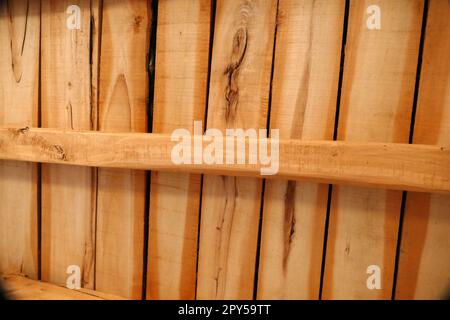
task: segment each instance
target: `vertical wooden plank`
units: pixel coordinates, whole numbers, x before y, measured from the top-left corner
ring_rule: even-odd
[[[277,2],[269,0],[247,1],[227,1],[219,0],[217,4],[211,71],[207,127],[222,130],[229,128],[256,129],[265,128],[267,123],[268,103],[276,17]],[[253,295],[254,279],[262,184],[261,180],[248,178],[204,176],[199,255],[197,298],[202,299],[251,299]]]
[[[291,139],[333,139],[333,135],[339,78],[340,61],[345,5],[345,1],[281,0],[279,4],[278,22],[271,110],[271,129],[280,129],[280,138]],[[325,220],[327,208],[328,185],[295,182],[268,180],[266,184],[258,284],[258,299],[317,299],[319,295]]]
[[[343,81],[340,116],[338,130],[338,139],[351,141],[408,142],[418,56],[423,8],[423,1],[397,0],[381,0],[377,1],[350,1],[348,34]],[[387,299],[391,298],[397,239],[397,235],[402,193],[398,191],[375,190],[362,188],[334,186],[333,190],[329,226],[323,293],[324,299]],[[381,13],[381,30],[368,30],[366,22],[372,14],[367,14],[368,5],[378,5]],[[367,286],[367,268],[372,265],[380,268],[381,288],[370,290]]]
[[[153,112],[153,132],[162,133],[170,133],[179,128],[185,128],[193,132],[194,121],[204,121],[207,90],[211,8],[211,0],[187,1],[183,0],[159,1],[156,52],[155,94]],[[198,228],[201,175],[196,175],[152,172],[151,185],[147,290],[147,299],[195,299]]]
[[[450,264],[450,215],[450,197],[443,195],[416,193],[408,193],[404,218],[396,292],[396,299],[441,299],[448,298],[450,286],[449,278]],[[430,0],[429,6],[420,84],[413,142],[423,144],[450,145],[450,62],[449,58],[450,46],[450,3],[445,0]]]
[[[40,29],[40,3],[33,1],[1,1],[0,6],[0,125],[29,126],[38,126],[38,120],[39,39]],[[38,275],[37,200],[37,164],[8,161],[0,161],[0,273],[7,274],[23,274],[31,278],[36,279]]]
[[[67,1],[45,0],[41,3],[42,9],[41,59],[42,67],[41,73],[42,127],[91,130],[91,104],[90,93],[91,89],[90,68],[90,1]],[[65,286],[67,277],[66,270],[71,264],[80,267],[83,287],[93,288],[94,245],[94,207],[92,203],[92,169],[68,166],[50,165],[42,165],[42,280]],[[77,11],[65,12],[72,4],[80,7],[80,29],[67,27],[67,18],[75,16]]]
[[[99,95],[99,130],[110,132],[147,132],[147,104],[148,90],[147,57],[150,30],[149,19],[151,10],[150,5],[146,0],[132,1],[109,1],[103,1],[102,32]],[[142,296],[144,242],[145,190],[145,171],[98,169],[96,280],[96,290],[112,293],[129,298],[138,298]]]

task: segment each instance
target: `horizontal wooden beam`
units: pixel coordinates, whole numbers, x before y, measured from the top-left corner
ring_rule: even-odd
[[[197,173],[297,180],[308,180],[325,183],[358,185],[381,188],[441,193],[450,193],[450,149],[447,147],[420,145],[377,143],[359,143],[322,141],[279,140],[279,168],[276,174],[268,176],[261,176],[261,169],[269,166],[260,163],[254,164],[231,164],[223,163],[175,164],[171,158],[172,149],[180,142],[171,140],[171,135],[138,133],[104,133],[88,131],[69,131],[53,129],[26,128],[0,128],[0,159],[87,166]],[[259,143],[263,139],[246,139],[246,157],[257,156],[256,151],[247,149],[252,141]],[[203,150],[212,142],[202,141],[202,136],[196,136]],[[223,147],[224,156],[231,153],[224,147],[234,139],[227,137]],[[268,151],[274,141],[269,138]],[[192,144],[192,151],[197,150]],[[197,160],[202,160],[201,153]]]
[[[124,298],[109,294],[83,288],[79,289],[70,289],[49,283],[34,280],[18,275],[2,275],[0,278],[7,299],[18,300],[127,300]]]

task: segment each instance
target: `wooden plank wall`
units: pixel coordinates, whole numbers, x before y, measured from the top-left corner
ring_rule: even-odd
[[[3,0],[0,4],[0,125],[38,126],[38,99],[40,12],[40,6],[38,2],[21,1],[7,2]],[[19,273],[34,279],[38,277],[38,221],[37,190],[37,164],[8,161],[0,161],[0,273]]]
[[[111,132],[171,132],[182,127],[192,133],[194,121],[203,121],[203,129],[262,128],[280,129],[280,138],[450,145],[449,24],[449,1],[445,0],[136,0],[45,0],[37,1],[3,1],[0,5],[0,125],[96,130]],[[68,265],[81,267],[82,287],[134,299],[408,299],[444,297],[449,288],[449,196],[289,181],[264,181],[259,179],[104,169],[0,161],[0,274],[20,274],[62,286],[66,284]],[[381,274],[381,289],[367,288],[368,266],[379,266]],[[81,7],[79,28],[71,29],[67,26],[69,4]],[[380,9],[381,28],[372,30],[366,26],[375,6]],[[156,61],[149,60],[155,51]]]

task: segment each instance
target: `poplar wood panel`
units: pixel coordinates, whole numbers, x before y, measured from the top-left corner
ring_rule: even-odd
[[[158,5],[158,23],[157,27],[155,80],[153,116],[153,132],[170,134],[173,130],[184,128],[193,133],[194,121],[204,121],[207,92],[211,7],[211,0],[199,0],[191,1],[177,0],[175,1],[160,1]],[[151,178],[150,213],[147,289],[147,299],[195,299],[198,229],[201,183],[201,176],[184,173],[167,173],[154,171]]]
[[[3,275],[1,278],[4,289],[8,299],[19,300],[124,300],[123,298],[116,296],[107,294],[92,290],[84,289],[75,290],[55,285],[50,283],[32,280],[25,277],[14,275]]]
[[[99,130],[109,132],[147,132],[148,65],[147,56],[149,45],[151,9],[151,2],[146,0],[126,1],[109,1],[103,1],[101,48],[99,82]],[[97,207],[96,290],[136,299],[142,297],[144,243],[145,191],[146,176],[144,171],[110,169],[100,168],[98,174]]]
[[[270,128],[280,130],[280,138],[309,140],[314,139],[333,139],[333,134],[338,87],[345,5],[345,1],[314,1],[280,0],[279,6],[274,73],[272,85],[272,95]],[[266,181],[258,285],[258,299],[315,299],[319,297],[324,231],[327,206],[328,185],[280,180]]]
[[[217,6],[212,58],[207,127],[223,130],[227,128],[266,128],[276,16],[276,2],[261,0],[259,1],[218,1]],[[258,180],[247,178],[205,176],[203,183],[203,194],[201,218],[199,258],[197,289],[197,299],[252,299],[253,293],[256,255],[262,184]]]
[[[69,1],[43,0],[41,4],[41,109],[42,127],[87,130],[92,129],[91,114],[91,94],[90,37],[90,1]],[[71,265],[80,266],[82,277],[82,286],[86,288],[94,288],[95,210],[93,199],[92,169],[69,166],[58,166],[44,164],[42,170],[42,280],[64,286],[67,278],[66,269]],[[80,29],[67,29],[67,9],[70,5],[77,5],[81,8]]]
[[[408,193],[404,217],[397,285],[396,290],[396,299],[448,299],[450,287],[450,197],[447,195]],[[450,3],[445,0],[430,0],[424,48],[413,142],[433,145],[438,144],[450,144],[450,28]]]
[[[350,1],[350,6],[341,102],[338,129],[338,139],[349,141],[408,142],[415,83],[423,9],[423,1],[397,0],[387,1]],[[333,188],[328,237],[323,292],[323,299],[389,299],[392,293],[398,226],[402,196],[402,192],[338,186]],[[368,5],[378,4],[381,12],[381,30],[368,30],[366,23],[368,16],[366,12]],[[373,265],[380,267],[381,288],[370,290],[367,286],[367,268]]]
[[[1,1],[0,6],[0,125],[38,126],[38,94],[39,60],[40,7],[38,2],[20,1]],[[0,161],[0,273],[4,274],[13,273],[23,274],[34,279],[38,278],[38,231],[37,220],[38,216],[37,197],[37,164],[11,161]]]

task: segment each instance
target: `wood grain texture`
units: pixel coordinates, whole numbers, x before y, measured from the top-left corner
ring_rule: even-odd
[[[278,13],[274,77],[272,85],[271,129],[280,129],[280,138],[309,140],[316,139],[333,139],[333,134],[338,87],[340,62],[345,5],[345,1],[316,1],[280,0]],[[328,185],[277,180],[266,181],[260,260],[259,264],[258,299],[315,299],[319,297],[324,231],[327,206]]]
[[[396,292],[396,299],[447,299],[450,288],[450,215],[450,197],[445,195],[408,193],[403,223],[403,229]],[[450,145],[450,61],[449,57],[450,47],[450,23],[448,19],[450,12],[450,2],[443,0],[430,0],[424,48],[413,142],[433,145],[438,144]]]
[[[149,2],[145,0],[137,1],[103,1],[101,56],[99,80],[99,130],[109,132],[147,132],[147,101],[148,93],[147,56],[149,44],[150,22],[151,11]],[[98,169],[97,210],[96,290],[136,299],[142,297],[144,241],[145,187],[146,176],[144,171],[102,169]]]
[[[41,51],[41,107],[42,127],[87,130],[92,129],[91,116],[90,39],[90,1],[66,1],[46,0],[41,3],[42,12]],[[86,288],[94,288],[94,232],[95,210],[92,200],[92,169],[67,166],[42,165],[42,280],[65,286],[67,276],[66,271],[68,266],[75,265],[80,267],[82,274],[82,286]],[[66,22],[69,16],[66,12],[69,5],[77,5],[81,8],[80,21],[80,29],[69,29]]]
[[[69,289],[45,282],[36,281],[25,277],[13,275],[5,275],[0,278],[8,299],[19,300],[124,300],[124,298],[99,292],[94,290],[84,289],[75,290]]]
[[[274,40],[276,13],[276,1],[261,0],[259,1],[217,1],[217,7],[212,59],[207,127],[222,130],[226,128],[258,129],[266,127]],[[254,279],[262,183],[258,180],[246,178],[204,176],[199,252],[197,298],[202,299],[250,299],[253,295]]]
[[[155,92],[153,111],[153,132],[170,134],[174,129],[185,128],[193,133],[193,121],[204,121],[207,92],[211,6],[211,0],[187,1],[183,0],[159,1],[156,49]],[[147,299],[195,299],[198,229],[201,179],[201,175],[157,172],[153,171],[151,180],[150,217],[147,288]]]
[[[308,180],[317,182],[355,185],[389,189],[428,192],[448,194],[450,190],[450,169],[448,165],[450,156],[450,147],[385,143],[371,143],[289,140],[279,140],[280,164],[279,172],[275,175],[263,177],[293,180]],[[197,173],[250,177],[262,177],[260,171],[263,166],[259,164],[174,164],[171,159],[171,151],[178,142],[173,142],[168,134],[145,134],[133,133],[129,134],[64,131],[52,129],[0,128],[0,159],[114,168],[152,170],[172,172]],[[202,143],[204,148],[212,142],[207,140]],[[222,152],[226,156],[227,152],[225,146]],[[232,137],[227,137],[224,144],[228,141]],[[268,139],[269,149],[272,142]]]
[[[0,125],[38,126],[38,93],[39,59],[40,5],[33,1],[1,1],[0,6]],[[30,163],[24,163],[12,161],[0,161],[0,274],[7,273],[23,274],[35,279],[38,275],[37,190],[37,165]]]
[[[393,1],[350,1],[349,24],[342,89],[341,110],[338,129],[338,139],[349,141],[408,142],[418,56],[423,8],[423,1],[397,0]],[[397,239],[397,235],[402,193],[397,191],[390,191],[336,186],[333,190],[329,226],[323,293],[324,299],[387,299],[391,298]],[[368,30],[366,23],[369,16],[366,12],[368,5],[379,5],[381,12],[381,30]],[[368,289],[366,282],[368,277],[367,268],[372,265],[380,266],[381,272],[381,289]]]

